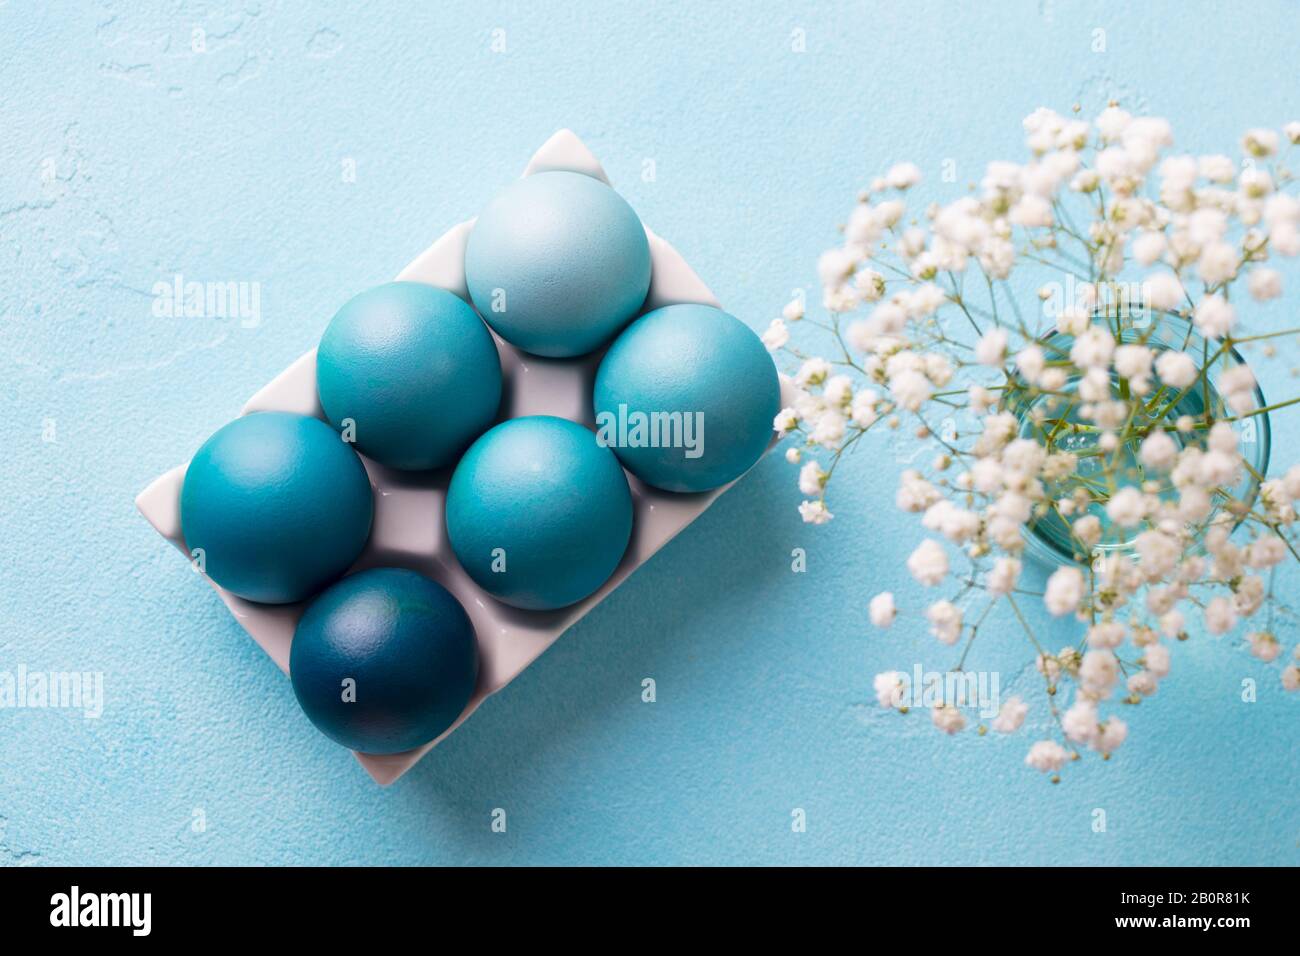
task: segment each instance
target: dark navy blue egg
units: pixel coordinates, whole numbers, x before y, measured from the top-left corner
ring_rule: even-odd
[[[369,536],[373,513],[372,488],[361,460],[330,426],[315,418],[281,412],[259,412],[236,419],[213,434],[193,458],[187,470],[181,494],[181,523],[186,546],[209,577],[227,590],[250,601],[277,604],[304,600],[344,573],[360,554]]]
[[[625,468],[650,485],[673,492],[698,492],[717,488],[739,477],[759,460],[773,436],[773,420],[780,409],[780,384],[775,366],[759,336],[734,316],[709,306],[685,304],[662,307],[639,318],[618,337],[602,360],[595,380],[593,401],[599,435],[614,449]]]
[[[562,608],[592,594],[611,576],[627,548],[632,528],[632,501],[625,474],[610,449],[600,446],[591,431],[571,421],[548,416],[531,416],[506,421],[486,433],[465,453],[454,473],[446,498],[446,523],[451,545],[460,563],[479,586],[507,605],[534,610]]]
[[[400,470],[430,470],[449,463],[495,419],[503,390],[498,352],[490,334],[471,306],[451,292],[416,282],[393,282],[367,290],[348,301],[333,318],[321,340],[317,355],[318,392],[323,410],[331,423],[353,439],[358,450],[381,463]]]
[[[591,352],[611,339],[642,307],[651,281],[651,257],[645,230],[633,209],[609,186],[586,175],[562,170],[534,174],[517,181],[492,200],[476,221],[468,241],[465,259],[466,278],[473,303],[485,320],[507,341],[526,352],[552,357],[573,357]]]
[[[306,609],[297,626],[290,651],[290,676],[298,703],[315,726],[333,740],[353,750],[377,755],[409,751],[436,738],[456,720],[473,694],[479,669],[474,629],[463,607],[443,586],[416,572],[393,567],[361,571],[339,581],[315,599]]]

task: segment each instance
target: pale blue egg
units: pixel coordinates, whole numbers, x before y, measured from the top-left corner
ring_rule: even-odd
[[[549,416],[530,416],[504,422],[483,435],[464,455],[453,474],[446,501],[446,525],[451,545],[462,566],[479,586],[505,604],[532,610],[561,608],[589,596],[611,576],[627,548],[632,528],[632,500],[625,475],[612,451],[598,444],[593,432],[571,421]]]
[[[372,288],[352,298],[335,315],[322,337],[317,356],[318,394],[327,419],[353,439],[358,450],[382,464],[401,470],[428,470],[448,464],[495,419],[502,395],[502,376],[498,353],[489,331],[470,306],[451,292],[416,282],[392,282]]]
[[[572,172],[552,171],[524,177],[496,196],[478,218],[469,237],[465,260],[466,278],[473,303],[485,320],[506,340],[526,352],[548,357],[571,357],[588,353],[609,341],[642,307],[650,285],[651,259],[646,233],[635,212],[612,188],[591,177]]]
[[[330,426],[318,419],[270,410],[238,418],[217,431],[201,447],[188,466],[181,494],[181,522],[186,546],[210,578],[230,592],[252,601],[277,604],[302,601],[344,573],[360,554],[369,536],[373,514],[372,488],[361,460]]]
[[[773,436],[773,421],[780,409],[780,385],[775,365],[760,338],[743,323],[723,310],[687,303],[656,309],[637,320],[617,338],[602,360],[595,379],[593,401],[600,440],[614,448],[625,468],[650,485],[673,492],[696,492],[714,489],[739,477],[760,459]]]

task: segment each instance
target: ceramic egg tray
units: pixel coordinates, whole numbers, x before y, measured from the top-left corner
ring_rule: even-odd
[[[390,470],[362,456],[374,490],[374,521],[368,544],[352,570],[389,564],[417,569],[446,586],[466,608],[476,630],[480,662],[477,686],[463,713],[439,738],[415,750],[393,755],[354,754],[380,785],[392,783],[467,719],[489,695],[501,690],[573,624],[713,503],[730,485],[706,493],[676,494],[652,489],[628,474],[634,505],[633,535],[621,563],[600,589],[579,603],[554,611],[524,611],[500,603],[478,587],[461,568],[451,550],[444,527],[444,499],[452,468],[417,475]],[[575,359],[545,359],[520,352],[494,334],[503,367],[502,420],[526,415],[551,414],[594,427],[590,396],[601,352]],[[265,605],[242,600],[208,579],[237,621],[287,675],[292,634],[305,604]],[[719,306],[714,296],[671,245],[646,228],[652,260],[652,279],[643,312],[680,302]],[[464,271],[464,252],[474,219],[453,227],[398,274],[397,280],[422,282],[446,289],[469,301]],[[315,349],[302,356],[248,401],[241,414],[274,409],[325,419],[317,398]],[[181,529],[179,501],[187,463],[159,477],[136,498],[137,508],[163,537],[188,556]],[[532,157],[523,175],[556,170],[579,172],[609,184],[601,165],[572,132],[561,129]],[[783,378],[783,393],[791,387]]]

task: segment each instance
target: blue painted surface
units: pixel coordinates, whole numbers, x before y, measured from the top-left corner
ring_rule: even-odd
[[[865,602],[881,586],[915,602],[902,565],[918,527],[891,507],[894,481],[913,446],[883,437],[849,459],[828,528],[800,524],[792,468],[773,455],[403,780],[383,791],[300,714],[288,683],[172,549],[134,512],[132,496],[237,413],[243,401],[317,340],[340,301],[393,275],[445,228],[480,209],[559,126],[581,134],[643,219],[682,250],[729,310],[761,329],[792,292],[815,284],[814,264],[863,183],[896,159],[914,159],[934,184],[948,158],[965,184],[992,158],[1021,158],[1019,119],[1038,106],[1098,108],[1108,98],[1173,119],[1181,147],[1230,152],[1243,128],[1300,118],[1300,93],[1287,76],[1298,34],[1294,3],[1258,2],[1242,17],[1218,5],[1063,2],[822,7],[624,4],[597,18],[570,5],[439,4],[398,16],[371,7],[261,1],[231,7],[176,2],[0,5],[0,356],[1,668],[102,671],[107,702],[98,721],[67,710],[0,711],[0,861],[12,863],[285,862],[1300,863],[1299,700],[1277,690],[1278,667],[1251,660],[1234,639],[1181,644],[1160,695],[1129,714],[1130,740],[1112,761],[1073,766],[1057,788],[1020,764],[1030,736],[944,739],[921,714],[903,718],[876,710],[869,681],[880,669],[948,663],[918,626],[871,632]],[[155,283],[185,280],[260,283],[260,322],[155,316]],[[1010,620],[992,620],[983,664],[1014,675],[1025,654]],[[1276,464],[1290,465],[1300,432],[1286,413],[1276,416]],[[1262,327],[1294,316],[1300,284],[1290,268],[1290,298],[1252,316]],[[1267,389],[1295,388],[1283,362],[1263,378]],[[1242,678],[1260,680],[1259,702],[1240,702]],[[808,573],[790,573],[793,547],[808,549]],[[807,810],[807,833],[791,833],[791,809]],[[657,704],[640,702],[645,677],[657,681]],[[491,831],[492,809],[507,810],[508,832]],[[1107,833],[1092,833],[1093,809],[1107,811]],[[1066,625],[1045,625],[1054,646]]]

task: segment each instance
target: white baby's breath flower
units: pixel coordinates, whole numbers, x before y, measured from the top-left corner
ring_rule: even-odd
[[[1126,637],[1126,628],[1121,622],[1113,621],[1102,621],[1092,625],[1087,631],[1086,638],[1088,645],[1094,648],[1113,649],[1119,647]]]
[[[1143,658],[1146,671],[1158,679],[1162,679],[1168,675],[1170,667],[1170,656],[1168,648],[1161,644],[1153,644],[1146,648]]]
[[[809,437],[815,443],[827,448],[835,448],[843,438],[846,428],[846,421],[844,415],[836,408],[826,408],[818,416]]]
[[[1069,752],[1054,740],[1042,740],[1034,743],[1028,751],[1025,761],[1026,765],[1042,772],[1054,772],[1059,771],[1069,757]]]
[[[817,358],[812,358],[805,361],[797,372],[795,380],[800,387],[805,387],[819,385],[826,380],[831,371],[831,366],[825,359]]]
[[[1211,634],[1220,635],[1226,633],[1234,627],[1238,618],[1232,601],[1228,598],[1220,596],[1211,600],[1206,606],[1204,616],[1207,629]]]
[[[762,341],[769,351],[777,351],[788,343],[790,336],[789,330],[782,319],[774,319],[762,336]]]
[[[1104,649],[1090,649],[1083,656],[1079,669],[1079,677],[1084,689],[1095,696],[1104,697],[1109,695],[1119,673],[1119,663],[1112,651]]]
[[[1005,359],[1008,340],[1008,334],[1004,328],[993,328],[984,333],[976,345],[976,360],[982,365],[1000,367]]]
[[[1015,357],[1016,366],[1019,373],[1031,384],[1037,384],[1044,370],[1046,360],[1042,349],[1036,345],[1029,345],[1019,351]]]
[[[905,190],[919,183],[922,178],[921,170],[913,163],[900,163],[891,167],[885,175],[886,182],[892,189]]]
[[[1069,187],[1073,192],[1088,193],[1096,191],[1100,185],[1100,174],[1094,169],[1082,169],[1070,180]]]
[[[1281,275],[1275,270],[1263,267],[1256,267],[1250,271],[1247,278],[1248,292],[1257,301],[1265,301],[1277,298],[1282,294],[1282,288]]]
[[[1235,319],[1235,310],[1225,299],[1217,295],[1204,296],[1198,304],[1194,314],[1194,322],[1197,330],[1207,337],[1220,338],[1228,334]]]
[[[833,515],[826,507],[823,501],[814,501],[806,500],[799,505],[799,513],[805,523],[816,525],[824,524],[832,520]]]
[[[1131,380],[1136,379],[1144,379],[1150,376],[1154,353],[1150,348],[1144,345],[1136,344],[1124,344],[1115,349],[1114,358],[1115,370],[1122,376]]]
[[[1245,550],[1245,562],[1250,568],[1261,569],[1272,567],[1284,561],[1288,553],[1285,540],[1275,534],[1265,534],[1248,545]]]
[[[1156,358],[1155,365],[1157,374],[1163,383],[1173,388],[1184,388],[1192,384],[1197,378],[1199,373],[1193,358],[1185,352],[1171,351],[1164,351]]]
[[[1142,442],[1139,449],[1139,459],[1145,467],[1158,471],[1169,471],[1175,463],[1178,451],[1177,444],[1166,430],[1156,428]]]
[[[854,395],[850,408],[850,418],[854,425],[860,428],[868,428],[878,420],[877,403],[880,397],[873,389],[863,389]]]
[[[1275,130],[1263,128],[1255,128],[1247,131],[1243,136],[1241,144],[1243,151],[1249,155],[1258,158],[1264,158],[1274,155],[1277,151],[1279,143],[1279,135]]]
[[[1129,675],[1125,685],[1129,693],[1145,697],[1153,696],[1158,690],[1158,682],[1155,676],[1150,671],[1145,670]]]
[[[998,714],[992,722],[992,729],[1000,733],[1013,733],[1022,726],[1028,711],[1028,705],[1017,694],[1005,699],[1000,708]]]
[[[1162,233],[1155,231],[1144,231],[1133,241],[1132,248],[1134,257],[1141,265],[1150,266],[1160,259],[1167,247],[1167,241]]]
[[[1096,750],[1102,753],[1108,754],[1119,748],[1127,738],[1128,729],[1126,723],[1117,717],[1109,717],[1101,726],[1091,742],[1091,746]]]
[[[1056,327],[1062,334],[1075,336],[1082,335],[1088,328],[1091,322],[1091,313],[1087,308],[1079,305],[1071,305],[1062,309],[1056,318]]]
[[[801,469],[799,479],[799,488],[802,493],[809,496],[821,494],[828,476],[817,461],[809,460]]]
[[[996,595],[1005,595],[1011,593],[1016,587],[1023,565],[1019,559],[1007,556],[997,558],[988,576],[986,585],[990,593]]]
[[[906,692],[906,675],[897,671],[886,671],[876,675],[873,680],[873,689],[876,695],[878,705],[885,708],[897,708],[903,706],[904,697]]]
[[[907,560],[907,568],[912,577],[920,583],[927,586],[935,586],[942,582],[949,569],[948,556],[942,545],[932,539],[927,538],[914,550]]]
[[[901,475],[899,487],[896,493],[895,504],[901,510],[908,512],[923,512],[942,498],[940,491],[917,471],[909,468]]]
[[[1098,714],[1095,702],[1081,697],[1062,715],[1062,730],[1069,739],[1077,743],[1089,743],[1098,733]]]
[[[922,372],[911,369],[905,369],[889,378],[889,385],[900,405],[910,411],[917,411],[930,397],[934,390],[932,383]]]
[[[956,643],[962,633],[963,619],[962,611],[950,602],[946,600],[941,600],[931,605],[926,611],[926,616],[931,625],[931,633],[943,643],[949,645]]]
[[[824,286],[833,287],[840,285],[852,274],[855,266],[855,258],[844,248],[833,248],[823,253],[818,262],[818,270],[819,276]]]
[[[774,430],[779,434],[785,434],[797,428],[799,423],[799,417],[797,412],[792,408],[783,408],[774,419],[773,424]]]
[[[897,610],[893,594],[887,591],[875,595],[869,603],[869,613],[871,622],[875,627],[884,628],[890,626],[896,618]]]
[[[788,447],[785,453],[785,458],[788,463],[793,464],[798,464],[802,459],[802,451],[799,447]]]
[[[846,375],[840,374],[829,377],[823,385],[822,397],[827,404],[838,409],[847,406],[851,401],[853,393],[852,384],[852,379]]]
[[[955,734],[964,728],[966,724],[966,718],[957,707],[949,704],[931,708],[932,723],[938,728],[948,734]]]
[[[1282,648],[1273,634],[1266,631],[1256,631],[1247,635],[1250,646],[1250,651],[1252,655],[1266,662],[1271,662],[1279,656]]]
[[[1054,616],[1062,616],[1076,611],[1084,594],[1085,584],[1082,572],[1076,567],[1062,567],[1053,572],[1047,582],[1044,601],[1049,612]]]
[[[1227,281],[1235,276],[1239,262],[1239,254],[1232,245],[1221,241],[1206,244],[1203,248],[1197,266],[1201,279],[1206,283],[1213,286]]]
[[[1232,182],[1236,174],[1236,163],[1229,157],[1221,154],[1201,156],[1198,161],[1198,171],[1201,176],[1215,183],[1224,184]]]
[[[1142,286],[1144,300],[1152,308],[1167,311],[1176,309],[1183,303],[1185,294],[1184,288],[1177,276],[1170,272],[1164,271],[1152,274],[1145,279]]]
[[[1176,608],[1161,615],[1158,621],[1161,634],[1167,637],[1177,637],[1182,633],[1185,623],[1185,618],[1182,612]]]
[[[1295,691],[1300,688],[1300,667],[1293,663],[1285,668],[1281,675],[1281,680],[1284,688],[1288,691]]]
[[[1089,549],[1095,546],[1100,540],[1102,533],[1100,519],[1094,514],[1085,514],[1074,521],[1071,527],[1074,536]]]
[[[1014,224],[1030,228],[1038,227],[1043,228],[1050,227],[1054,221],[1050,203],[1042,196],[1030,194],[1026,194],[1021,196],[1011,208],[1008,214],[1008,220]]]
[[[1138,489],[1132,486],[1125,486],[1113,495],[1106,506],[1106,511],[1111,520],[1122,527],[1134,527],[1140,523],[1146,513],[1146,502],[1144,497]]]
[[[1182,553],[1182,543],[1178,538],[1159,529],[1149,529],[1139,534],[1134,541],[1134,546],[1139,558],[1142,572],[1151,581],[1163,580],[1173,571]]]

